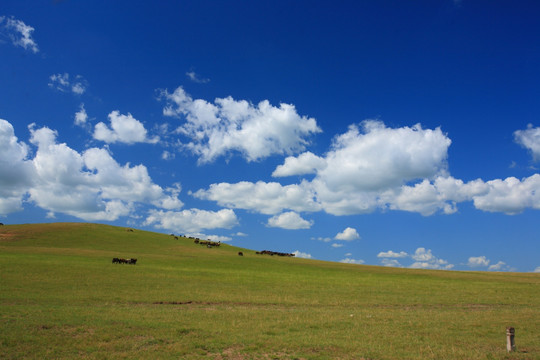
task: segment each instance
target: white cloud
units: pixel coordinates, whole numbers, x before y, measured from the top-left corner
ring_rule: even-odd
[[[444,213],[449,214],[453,213],[457,210],[453,203],[448,203],[444,196],[439,191],[436,186],[431,184],[428,180],[424,180],[420,183],[416,184],[413,186],[403,186],[398,190],[392,190],[387,192],[382,195],[382,199],[387,203],[390,209],[397,210],[402,210],[412,212],[417,212],[425,216],[434,214],[437,210],[443,210]]]
[[[485,267],[489,265],[490,261],[489,259],[488,259],[484,256],[481,256],[477,257],[469,257],[467,265],[471,267],[477,267],[481,266]]]
[[[447,150],[452,141],[438,128],[434,130],[424,129],[418,124],[412,127],[388,128],[381,121],[367,120],[361,123],[361,128],[352,124],[347,132],[335,138],[332,147],[326,158],[327,166],[318,172],[318,177],[333,191],[365,191],[380,190],[402,185],[404,182],[431,177],[439,173],[446,168]]]
[[[384,258],[380,261],[383,266],[390,267],[403,267],[399,262],[399,261],[395,259]]]
[[[413,254],[409,254],[403,251],[397,252],[390,250],[386,252],[380,252],[377,257],[381,258],[381,263],[383,266],[394,267],[404,267],[397,259],[412,259],[414,262],[408,267],[419,269],[440,269],[447,270],[451,269],[455,266],[447,261],[434,256],[431,250],[420,247]]]
[[[293,105],[281,103],[279,107],[274,107],[266,100],[254,105],[244,100],[235,100],[231,97],[215,99],[214,104],[201,99],[193,99],[184,91],[182,87],[178,87],[172,94],[165,90],[161,91],[161,96],[167,103],[163,111],[164,115],[180,117],[186,120],[176,131],[191,140],[185,146],[199,157],[199,163],[208,163],[232,151],[238,151],[249,161],[257,161],[274,154],[289,154],[303,151],[308,143],[306,137],[321,131],[317,125],[315,119],[299,115]]]
[[[175,158],[175,154],[165,150],[162,154],[161,156],[162,160],[171,160]]]
[[[489,181],[485,183],[488,190],[484,194],[473,197],[475,208],[491,212],[503,212],[510,215],[522,212],[527,208],[540,209],[540,174],[535,174],[527,178],[520,180],[514,177],[509,177],[504,180],[498,179]]]
[[[297,213],[290,211],[292,212],[287,212],[274,216],[268,220],[267,226],[272,227],[277,227],[285,229],[309,229],[313,225],[313,221],[308,221],[304,219]]]
[[[361,123],[361,128],[353,124],[347,132],[336,137],[330,150],[323,159],[307,151],[297,157],[289,157],[274,171],[273,176],[282,176],[315,173],[314,180],[284,186],[278,183],[253,183],[243,182],[235,184],[224,183],[211,185],[210,190],[200,190],[196,193],[198,197],[216,201],[223,206],[239,208],[270,214],[278,213],[285,209],[296,211],[323,211],[337,216],[372,213],[378,209],[415,212],[427,216],[437,213],[452,214],[458,211],[457,204],[470,200],[478,210],[515,214],[528,209],[540,209],[540,173],[520,180],[513,177],[488,181],[478,179],[466,182],[449,175],[447,169],[447,151],[451,142],[439,128],[434,130],[424,129],[419,125],[411,127],[389,128],[379,121],[368,120]],[[302,196],[296,198],[293,204],[284,194],[293,189]],[[263,189],[270,189],[281,196],[269,196]]]
[[[206,78],[201,78],[200,75],[199,75],[193,71],[188,71],[190,72],[186,72],[186,76],[192,81],[196,83],[201,83],[201,84],[210,82],[210,79]]]
[[[488,270],[491,271],[496,271],[507,270],[508,268],[508,267],[505,262],[501,261],[500,261],[496,264],[492,264],[494,265],[489,266]]]
[[[534,128],[530,123],[526,130],[518,130],[514,132],[514,138],[516,142],[529,150],[532,154],[535,161],[540,160],[540,127]]]
[[[48,86],[53,89],[63,92],[71,92],[77,95],[81,95],[85,92],[88,85],[87,81],[80,75],[76,75],[73,81],[70,80],[70,75],[67,73],[59,74],[54,74],[49,77],[49,81]]]
[[[79,111],[75,113],[74,121],[75,125],[82,126],[80,127],[85,127],[87,123],[88,119],[88,116],[84,107],[84,103],[80,105],[80,109]]]
[[[398,253],[390,250],[391,251],[385,252],[380,252],[377,256],[377,257],[382,258],[403,258],[408,256],[408,254],[406,252],[402,251]]]
[[[196,209],[192,209],[180,211],[164,211],[154,209],[150,211],[144,225],[152,225],[157,228],[170,230],[176,232],[185,232],[190,233],[197,232],[203,229],[226,228],[231,228],[238,224],[238,220],[233,210],[229,209],[224,209],[217,211],[209,211]]]
[[[245,237],[249,235],[242,232],[238,232],[232,235],[234,236]]]
[[[361,238],[356,229],[349,227],[346,228],[346,229],[339,233],[334,237],[337,240],[350,241]]]
[[[279,213],[286,209],[298,212],[311,211],[317,211],[321,209],[314,199],[314,194],[306,183],[302,183],[299,185],[290,185],[284,186],[276,182],[266,183],[261,181],[254,183],[244,181],[234,184],[224,183],[212,184],[208,190],[200,190],[192,194],[197,198],[216,201],[220,206],[239,209],[252,210],[261,213],[271,215]]]
[[[36,146],[37,150],[33,159],[29,158],[29,150],[26,144],[17,141],[11,123],[0,119],[0,213],[4,214],[21,209],[22,199],[26,196],[38,206],[48,211],[51,215],[55,213],[64,213],[86,220],[115,220],[119,217],[133,214],[135,203],[143,203],[167,209],[182,207],[182,202],[177,198],[178,189],[163,189],[152,182],[145,166],[119,165],[105,149],[91,148],[80,154],[66,145],[56,143],[57,132],[47,128],[35,129],[34,123],[29,127],[31,134],[31,143]]]
[[[300,258],[311,259],[312,257],[312,255],[308,253],[301,252],[298,250],[297,250],[292,253],[296,255],[294,256]]]
[[[540,273],[540,265],[538,268],[537,266],[533,272],[536,273]]]
[[[363,264],[366,262],[362,260],[358,260],[349,258],[346,258],[339,261],[339,262],[343,263],[354,264]]]
[[[385,207],[385,202],[380,197],[387,191],[396,189],[408,182],[433,177],[446,171],[447,151],[451,141],[439,128],[434,130],[424,129],[418,124],[412,127],[388,128],[381,121],[367,120],[362,122],[360,127],[352,124],[347,132],[336,137],[329,152],[325,158],[326,166],[318,171],[313,183],[318,198],[326,212],[336,215],[343,215],[373,212],[378,207]]]
[[[119,111],[113,111],[108,115],[111,128],[102,122],[98,123],[95,127],[93,136],[95,139],[103,141],[107,143],[113,143],[118,142],[130,144],[141,142],[151,143],[155,143],[159,141],[159,137],[149,138],[147,136],[147,131],[142,123],[136,119],[129,113],[125,115],[120,114]]]
[[[11,17],[0,16],[0,33],[10,38],[14,46],[19,46],[34,53],[38,53],[39,49],[36,42],[32,37],[32,35],[34,28],[26,24],[22,21]]]
[[[210,240],[216,242],[224,242],[231,241],[232,239],[231,237],[218,235],[207,235],[203,237],[205,237]]]
[[[329,242],[333,240],[329,237],[312,237],[311,240],[316,240],[325,242]]]
[[[431,250],[420,247],[415,252],[411,257],[415,262],[409,268],[426,269],[441,269],[448,270],[453,268],[454,266],[453,264],[449,264],[448,261],[436,257],[432,254]]]
[[[13,126],[6,120],[0,119],[0,215],[6,215],[13,212],[22,210],[22,202],[28,188],[33,184],[35,177],[35,172],[31,160],[28,159],[29,149],[25,143],[19,141],[15,135]]]
[[[344,246],[344,245],[339,243],[335,243],[331,245],[333,248],[340,248]]]
[[[324,168],[326,165],[326,161],[310,152],[304,152],[297,157],[291,156],[286,158],[284,164],[277,167],[272,174],[273,177],[283,177],[287,176],[309,174],[314,173],[318,170]]]

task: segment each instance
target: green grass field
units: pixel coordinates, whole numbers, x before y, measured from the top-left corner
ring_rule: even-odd
[[[161,234],[96,224],[0,225],[0,359],[118,359],[430,359],[540,359],[540,274],[435,271],[387,268],[258,255],[253,251],[225,245],[211,249],[195,244],[192,240]],[[515,326],[517,351],[507,354],[505,330],[507,326]],[[112,264],[112,257],[137,258],[137,265]]]

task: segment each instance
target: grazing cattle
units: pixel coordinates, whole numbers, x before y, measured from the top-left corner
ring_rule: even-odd
[[[0,223],[0,226],[4,226],[4,224],[2,223]]]
[[[134,230],[130,228],[126,229],[127,232],[133,232]]]
[[[272,251],[266,250],[264,250],[260,252],[256,252],[256,254],[265,255],[275,256],[274,255],[285,257],[293,257],[296,255],[292,253],[285,253]]]
[[[112,261],[113,264],[117,263],[118,264],[131,264],[135,265],[137,261],[137,259],[132,258],[128,259],[120,258],[113,258]]]
[[[205,240],[195,239],[194,241],[196,244],[205,245],[210,248],[210,247],[214,247],[214,246],[218,247],[222,244],[219,242],[214,242],[210,240]]]
[[[175,240],[178,240],[180,238],[178,236],[174,236]]]
[[[239,257],[240,256],[243,256],[243,252],[238,252]]]

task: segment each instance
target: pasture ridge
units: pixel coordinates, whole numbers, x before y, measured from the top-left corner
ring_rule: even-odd
[[[210,248],[196,244],[189,238],[106,225],[85,223],[53,223],[47,224],[5,225],[0,228],[0,359],[70,359],[77,358],[100,359],[383,359],[540,359],[540,275],[529,273],[499,273],[416,270],[336,263],[282,256],[258,256],[255,251],[225,244]],[[510,326],[515,328],[516,352],[507,353],[505,329]],[[111,262],[113,258],[137,259],[136,264],[120,266]]]

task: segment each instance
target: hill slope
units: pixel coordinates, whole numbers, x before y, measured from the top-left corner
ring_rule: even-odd
[[[96,224],[53,224],[12,225],[0,227],[0,320],[0,358],[209,358],[252,359],[256,358],[371,359],[523,359],[540,358],[540,276],[536,274],[476,273],[398,269],[343,264],[301,259],[255,255],[254,251],[224,245],[209,249],[182,237]],[[515,326],[518,352],[507,355],[505,349],[505,326]],[[137,258],[137,265],[111,264],[112,257]]]

